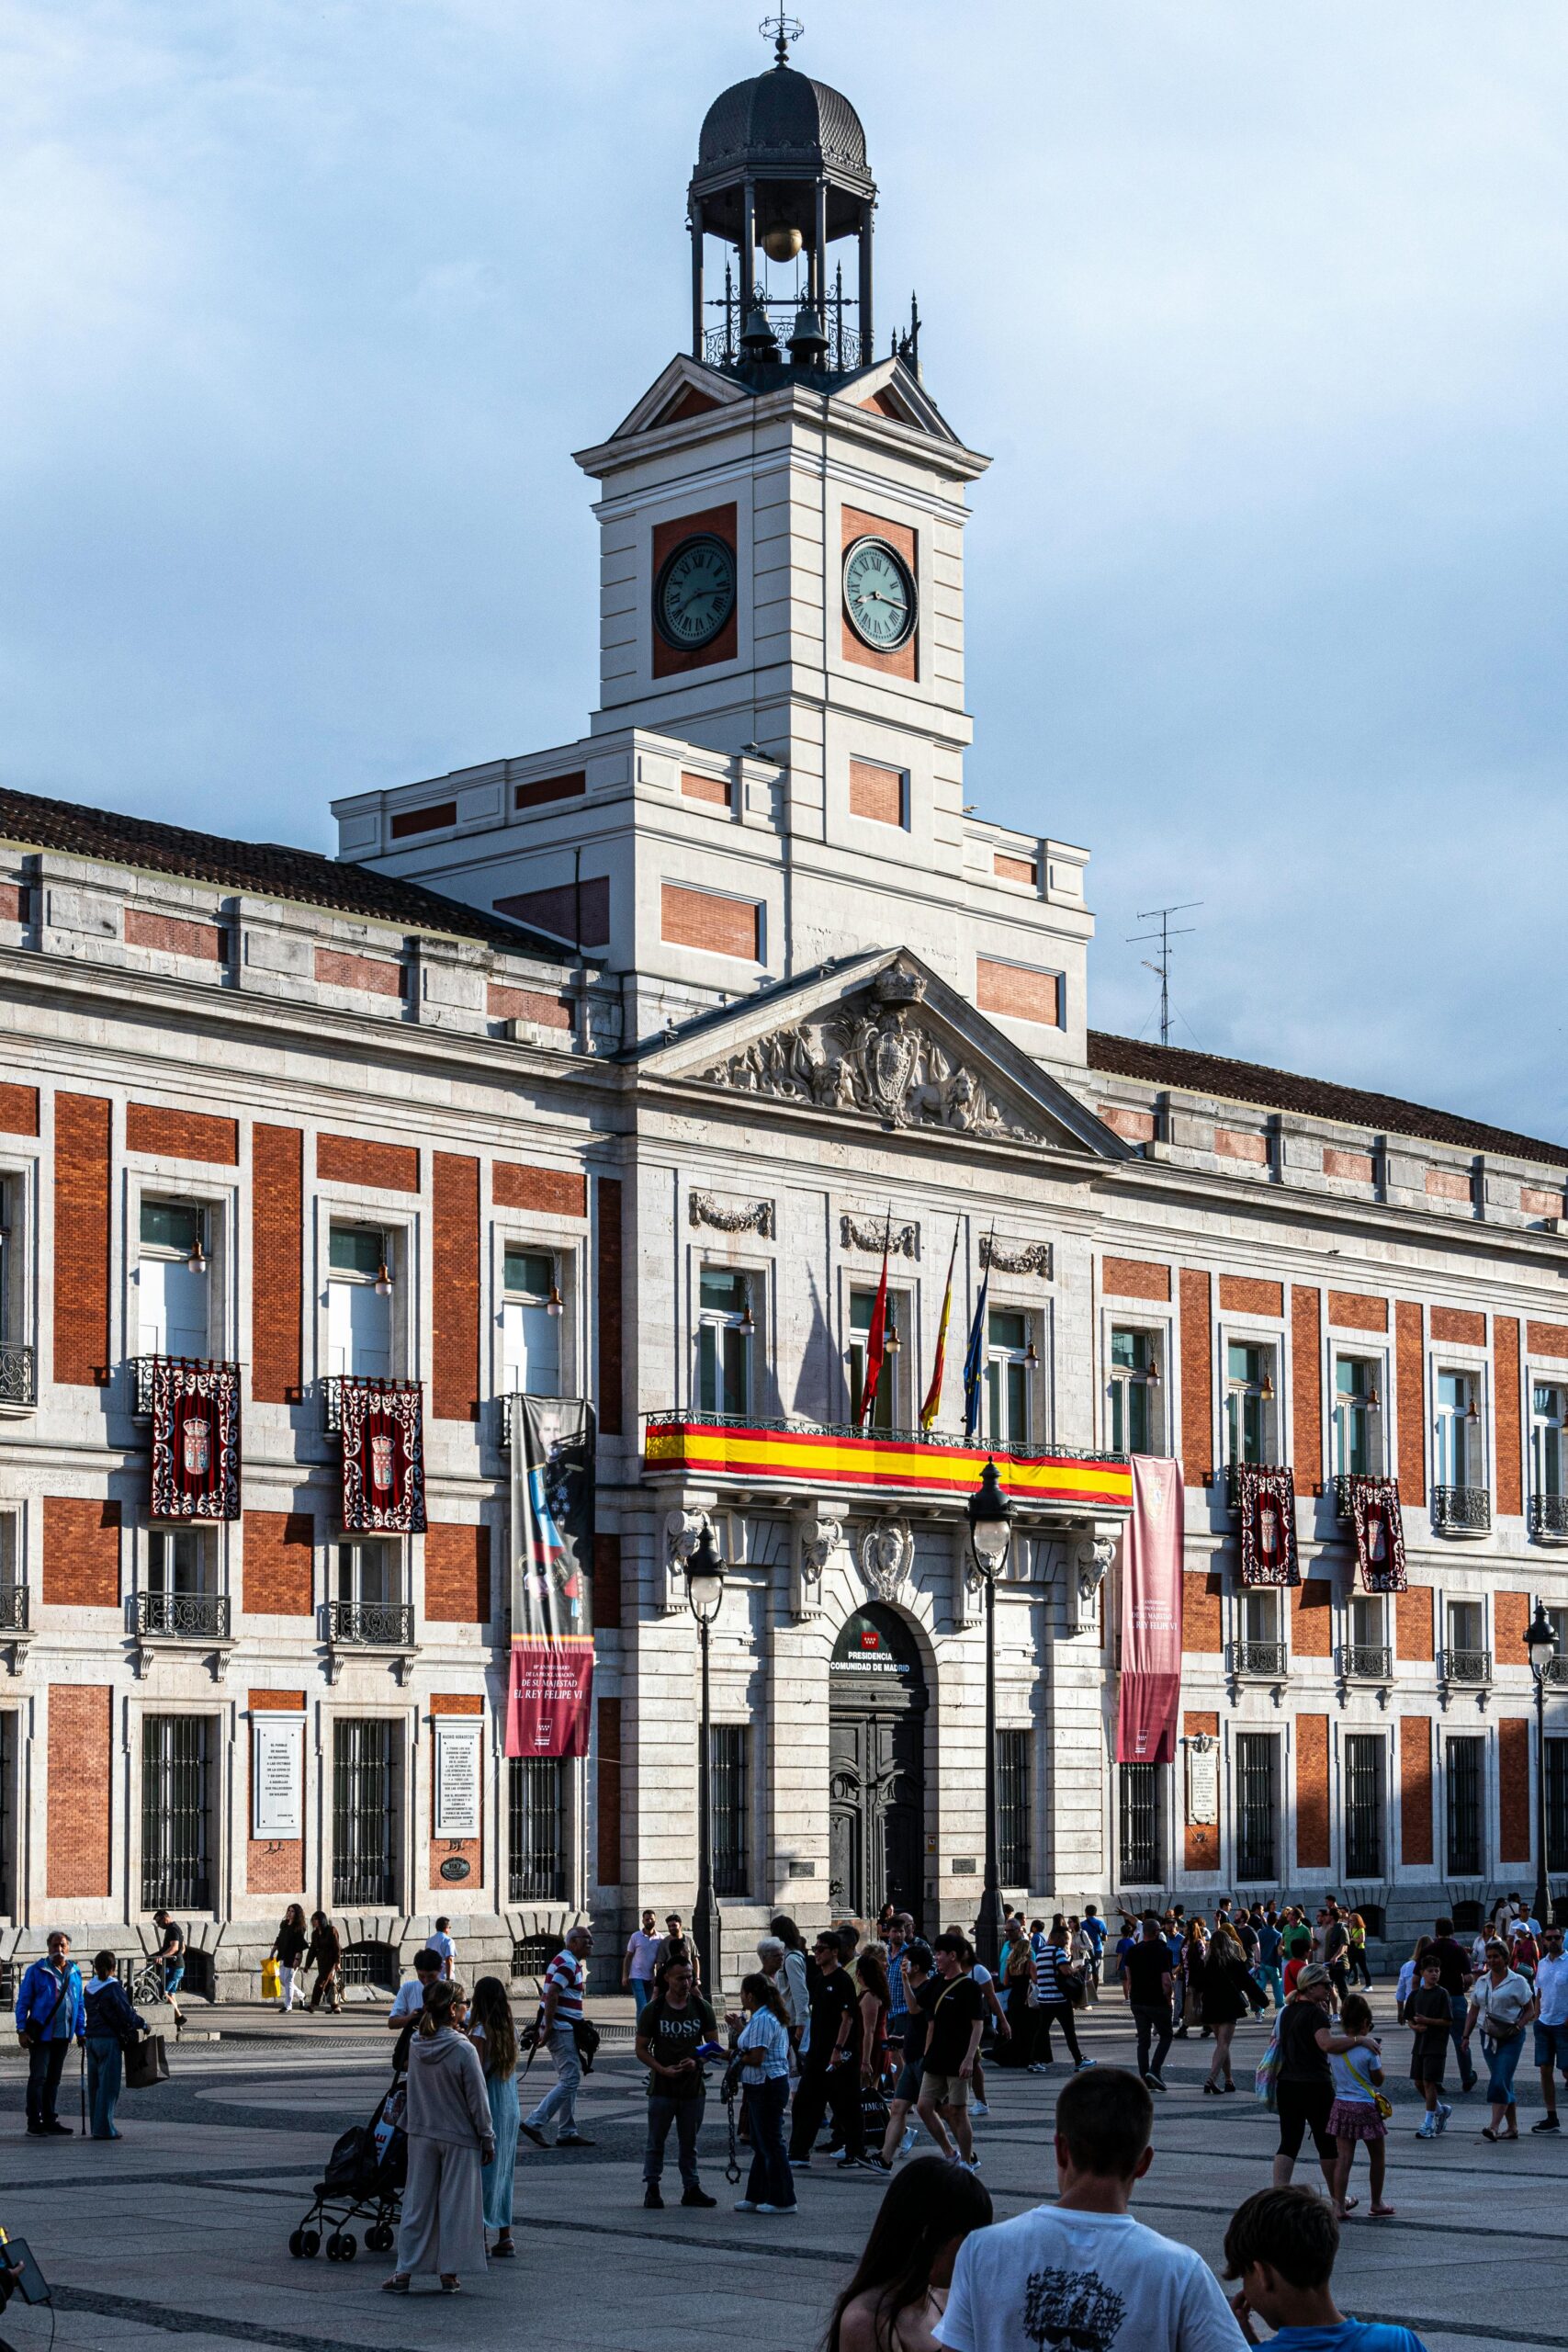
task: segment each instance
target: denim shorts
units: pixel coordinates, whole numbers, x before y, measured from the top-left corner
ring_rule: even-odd
[[[1555,2066],[1568,2079],[1568,2022],[1553,2025],[1538,2021],[1534,2025],[1534,2064],[1541,2068]]]

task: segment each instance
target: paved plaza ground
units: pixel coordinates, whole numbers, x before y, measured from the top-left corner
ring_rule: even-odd
[[[385,2081],[389,2041],[378,2015],[363,2010],[343,2022],[213,2014],[224,2039],[177,2050],[171,2084],[122,2100],[119,2145],[24,2137],[20,2061],[0,2063],[0,2222],[31,2244],[56,2289],[54,2312],[11,2303],[0,2333],[19,2352],[69,2352],[151,2351],[178,2335],[183,2352],[269,2344],[299,2352],[417,2352],[460,2344],[466,2352],[510,2352],[525,2335],[556,2352],[692,2352],[698,2346],[811,2352],[882,2192],[872,2176],[836,2177],[821,2161],[800,2183],[800,2218],[773,2222],[735,2214],[724,2173],[724,2109],[712,2100],[703,2143],[705,2183],[722,2200],[713,2212],[680,2210],[671,2164],[663,2214],[641,2208],[639,2074],[624,2038],[604,2056],[582,2102],[581,2121],[599,2144],[579,2154],[519,2151],[516,2207],[520,2260],[468,2281],[460,2302],[423,2292],[396,2302],[378,2293],[391,2257],[360,2253],[351,2265],[291,2259],[286,2244],[336,2133],[367,2115]],[[1389,2188],[1398,2220],[1348,2222],[1337,2282],[1347,2311],[1413,2324],[1434,2352],[1560,2351],[1568,2335],[1568,2132],[1495,2149],[1482,2142],[1479,2093],[1461,2101],[1443,2142],[1418,2146],[1402,2030],[1385,2040],[1395,2102]],[[1134,2206],[1139,2217],[1217,2261],[1226,2219],[1242,2198],[1267,2182],[1275,2127],[1247,2092],[1218,2102],[1199,2094],[1209,2047],[1195,2039],[1174,2046],[1157,2120],[1155,2164]],[[1048,2125],[1061,2068],[1052,2079],[992,2073],[991,2120],[977,2131],[987,2180],[1003,2219],[1052,2193]],[[1087,2023],[1087,2047],[1103,2064],[1125,2058],[1131,2047],[1119,2004],[1106,2003]],[[1237,2078],[1248,2085],[1262,2034],[1243,2030]],[[1521,2069],[1523,2124],[1540,2115],[1539,2091],[1529,2068]],[[62,2117],[77,2122],[75,2083],[69,2078]]]

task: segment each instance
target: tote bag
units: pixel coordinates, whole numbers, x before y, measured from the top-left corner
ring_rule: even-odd
[[[127,2087],[132,2089],[151,2087],[170,2078],[164,2037],[159,2033],[149,2033],[125,2046],[125,2077]]]

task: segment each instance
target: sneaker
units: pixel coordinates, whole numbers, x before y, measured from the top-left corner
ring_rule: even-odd
[[[1562,2130],[1558,2115],[1554,2111],[1543,2117],[1530,2127],[1532,2132],[1556,2132]]]
[[[681,2200],[682,2206],[687,2208],[715,2208],[718,2200],[715,2197],[702,2190],[700,2187],[691,2186],[684,2188]]]
[[[899,2154],[908,2154],[913,2147],[919,2132],[919,2124],[910,2123],[906,2130],[900,2144]]]
[[[1085,2057],[1077,2062],[1074,2068],[1075,2073],[1084,2071],[1095,2066],[1097,2062],[1091,2058]]]
[[[1446,2128],[1453,2111],[1449,2104],[1439,2101],[1437,2112],[1437,2132],[1440,2135]]]
[[[872,2172],[885,2176],[890,2175],[894,2167],[878,2154],[869,2152],[859,2160],[863,2167]]]
[[[1434,2118],[1429,2115],[1418,2129],[1415,2136],[1423,2141],[1435,2141],[1438,2136],[1438,2130]]]
[[[753,2200],[743,2199],[734,2203],[732,2210],[737,2212],[746,2213],[754,2212],[760,2209]],[[771,2210],[764,2207],[762,2210]]]
[[[518,2127],[521,2133],[534,2144],[542,2149],[547,2148],[549,2144],[542,2132],[530,2121],[521,2120]]]
[[[798,2212],[798,2206],[794,2203],[784,2206],[763,2202],[758,2204],[755,2210],[759,2212],[777,2217],[795,2217]]]
[[[971,2101],[968,2113],[973,2117],[980,2120],[988,2120],[989,2112],[987,2104],[980,2101]]]
[[[591,2138],[577,2132],[558,2135],[557,2147],[592,2147],[597,2143]]]
[[[658,2184],[650,2184],[646,2188],[643,2202],[645,2210],[663,2210],[664,2202]]]
[[[795,2158],[791,2156],[788,2160],[789,2167],[793,2170],[806,2171],[811,2168],[810,2157]]]
[[[1049,2065],[1043,2062],[1032,2062],[1027,2070],[1030,2074],[1038,2075],[1044,2075],[1049,2072]]]
[[[73,2128],[63,2124],[57,2120],[51,2120],[42,2126],[45,2136],[73,2136]]]

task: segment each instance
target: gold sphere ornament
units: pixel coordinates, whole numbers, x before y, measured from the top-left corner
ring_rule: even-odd
[[[802,251],[804,244],[803,233],[798,227],[777,224],[766,229],[760,241],[763,251],[770,260],[782,264],[795,259]]]

